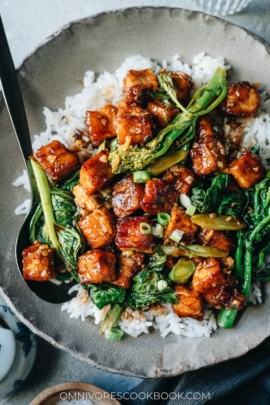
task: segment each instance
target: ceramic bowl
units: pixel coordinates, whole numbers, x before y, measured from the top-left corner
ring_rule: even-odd
[[[81,84],[85,71],[92,70],[98,73],[115,71],[128,56],[140,54],[160,61],[169,59],[178,52],[187,63],[191,63],[193,56],[203,51],[214,57],[222,56],[234,67],[229,73],[229,81],[247,80],[253,83],[261,83],[270,89],[270,60],[269,47],[261,40],[239,27],[209,15],[175,8],[145,8],[129,9],[106,13],[71,23],[56,33],[27,58],[17,72],[25,102],[31,135],[38,134],[46,128],[42,112],[44,105],[54,111],[64,105],[66,95],[73,95],[81,91]],[[263,305],[249,306],[244,310],[235,327],[230,330],[219,329],[209,338],[188,339],[170,334],[164,340],[157,331],[136,338],[126,336],[121,342],[114,342],[101,338],[98,326],[89,318],[84,322],[69,318],[67,313],[61,311],[61,305],[44,302],[31,291],[19,274],[14,259],[14,244],[24,218],[14,216],[14,210],[25,198],[29,198],[27,193],[10,185],[21,174],[24,168],[20,153],[3,100],[0,100],[0,150],[4,151],[0,160],[0,199],[2,214],[0,252],[3,271],[0,272],[0,284],[3,293],[20,319],[36,333],[55,346],[90,364],[108,371],[139,377],[168,377],[240,356],[255,347],[270,335],[270,285],[266,284],[263,293]]]
[[[0,327],[0,401],[10,396],[23,382],[31,370],[36,356],[37,342],[36,336],[30,331],[30,329],[21,322],[7,305],[3,298],[0,295],[0,324],[5,325],[5,327]]]

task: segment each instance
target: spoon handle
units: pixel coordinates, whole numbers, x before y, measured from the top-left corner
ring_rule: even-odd
[[[22,96],[16,72],[7,40],[2,20],[0,15],[0,79],[3,94],[10,117],[21,151],[25,161],[33,154],[30,135]]]

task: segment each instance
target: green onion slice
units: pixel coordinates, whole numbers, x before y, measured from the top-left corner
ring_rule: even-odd
[[[156,224],[156,226],[151,228],[151,232],[153,236],[161,238],[163,237],[164,229],[160,224]]]
[[[166,280],[159,280],[157,284],[158,290],[161,291],[165,289],[166,287],[167,289],[168,284]]]
[[[170,220],[170,215],[168,213],[164,213],[162,212],[157,215],[157,221],[160,225],[165,226],[167,226]]]
[[[180,230],[177,229],[173,231],[169,238],[175,242],[178,243],[182,238],[184,234],[184,232]]]
[[[146,183],[147,180],[151,179],[151,177],[148,171],[136,171],[134,172],[133,173],[133,179],[134,183]]]
[[[140,232],[143,234],[148,235],[146,234],[151,234],[151,227],[148,223],[144,222],[141,222],[140,225]]]
[[[196,211],[196,207],[194,205],[190,204],[186,210],[186,214],[190,216],[193,216],[194,215]]]
[[[105,334],[105,338],[114,341],[120,341],[124,333],[124,332],[116,328],[110,328],[112,329],[108,329]]]

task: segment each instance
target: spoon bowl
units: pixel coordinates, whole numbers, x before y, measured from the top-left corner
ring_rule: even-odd
[[[25,248],[29,246],[29,225],[34,212],[40,200],[39,193],[36,184],[35,178],[29,158],[33,153],[30,134],[22,96],[19,85],[16,72],[8,44],[3,24],[0,16],[0,52],[1,56],[0,63],[0,80],[2,87],[2,91],[6,105],[8,110],[15,134],[17,138],[27,171],[30,185],[31,199],[31,207],[20,230],[16,243],[16,251],[15,249],[17,267],[20,275],[22,278],[22,253]],[[57,285],[49,281],[43,282],[29,281],[25,281],[29,287],[37,296],[46,301],[52,303],[62,303],[71,299],[71,295],[68,294],[71,284],[62,283],[61,285]]]

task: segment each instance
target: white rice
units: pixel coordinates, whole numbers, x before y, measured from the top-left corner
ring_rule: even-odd
[[[226,65],[223,57],[214,58],[202,52],[194,57],[191,65],[184,62],[179,54],[175,54],[170,61],[163,61],[159,64],[147,57],[136,55],[127,58],[121,66],[113,73],[105,72],[95,79],[94,71],[87,71],[83,79],[84,87],[80,93],[66,98],[64,107],[54,112],[44,106],[43,112],[46,124],[46,131],[34,136],[33,147],[34,151],[54,140],[58,140],[69,148],[74,142],[74,135],[76,130],[80,130],[83,134],[85,142],[89,139],[87,129],[85,125],[85,114],[87,110],[95,110],[100,108],[106,103],[116,104],[122,98],[123,80],[130,69],[142,69],[151,68],[157,75],[162,67],[171,70],[178,70],[191,75],[197,89],[209,81],[218,67],[222,66],[229,70],[230,65]],[[163,306],[165,314],[162,315],[128,309],[129,315],[126,319],[123,314],[118,325],[123,331],[132,336],[136,337],[143,333],[149,333],[152,328],[160,331],[162,338],[171,333],[181,336],[196,337],[209,336],[217,327],[215,316],[211,310],[206,310],[204,320],[200,322],[190,318],[179,318],[173,311],[171,303]],[[267,98],[267,94],[263,91],[260,113],[257,117],[248,121],[245,130],[245,141],[249,146],[259,142],[260,146],[263,159],[265,160],[270,147],[267,141],[270,128],[270,102]],[[80,285],[75,285],[69,292],[78,291],[77,297],[62,305],[62,310],[68,312],[72,318],[84,320],[89,316],[94,318],[96,324],[100,323],[105,317],[111,305],[100,310],[90,301],[87,295]],[[261,296],[260,283],[253,283],[248,299],[253,303],[261,302]],[[28,191],[30,190],[26,171],[13,183],[16,187],[23,185]],[[30,199],[26,199],[15,211],[16,215],[26,214],[30,207]],[[85,156],[90,156],[93,152],[92,147],[88,146],[84,152]]]

